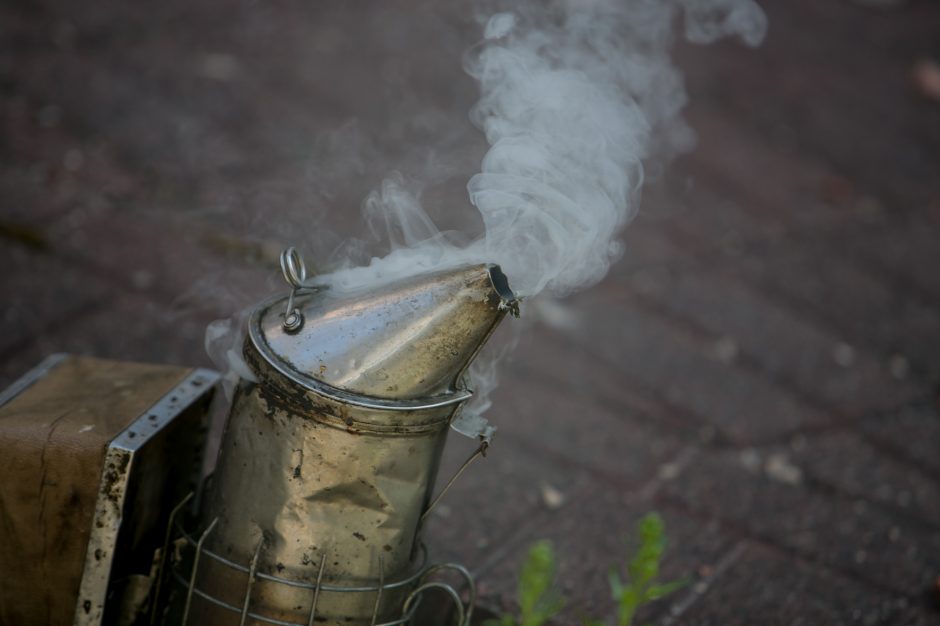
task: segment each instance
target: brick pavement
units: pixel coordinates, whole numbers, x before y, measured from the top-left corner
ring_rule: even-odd
[[[625,235],[627,254],[602,284],[539,316],[505,367],[490,418],[501,428],[491,455],[463,478],[432,518],[427,538],[433,556],[464,561],[478,574],[484,607],[512,606],[515,572],[526,545],[542,536],[554,539],[561,557],[560,583],[572,602],[559,624],[575,623],[581,613],[610,614],[605,570],[624,554],[623,538],[644,511],[660,510],[670,530],[666,575],[693,577],[688,589],[648,607],[641,617],[653,624],[940,624],[940,413],[938,405],[940,326],[940,186],[940,105],[922,98],[910,84],[910,70],[921,57],[939,58],[936,3],[914,0],[885,11],[846,1],[795,0],[768,4],[772,30],[763,48],[749,52],[729,43],[679,52],[693,98],[688,117],[701,136],[698,148],[647,189],[642,213]],[[0,384],[5,385],[49,352],[65,350],[148,361],[205,364],[201,336],[204,325],[278,288],[271,251],[298,242],[323,264],[346,238],[363,235],[357,203],[393,167],[411,178],[432,169],[425,197],[438,206],[466,207],[461,188],[486,146],[465,120],[474,84],[458,72],[460,52],[474,39],[473,12],[464,4],[383,3],[382,8],[326,3],[170,2],[142,8],[124,3],[8,3],[0,7],[0,280],[5,333],[0,338]],[[468,454],[466,443],[454,440],[444,459],[444,473]]]

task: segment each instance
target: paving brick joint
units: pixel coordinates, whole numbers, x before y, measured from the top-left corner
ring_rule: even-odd
[[[663,625],[804,624],[940,625],[940,106],[911,80],[916,63],[940,60],[940,6],[926,0],[889,3],[796,1],[765,4],[772,26],[766,43],[754,51],[726,42],[708,49],[678,48],[691,96],[688,119],[699,135],[698,147],[645,189],[642,212],[625,233],[626,254],[601,284],[551,307],[525,311],[534,321],[503,368],[490,417],[500,430],[489,457],[466,474],[431,517],[426,538],[432,556],[465,562],[478,577],[483,607],[512,611],[519,562],[532,541],[549,537],[560,555],[559,586],[570,602],[555,624],[576,624],[584,613],[612,619],[606,570],[626,558],[630,530],[643,512],[660,511],[670,535],[663,576],[691,578],[687,588],[642,610],[641,623]],[[357,206],[391,169],[425,182],[424,196],[455,229],[466,221],[464,182],[476,169],[486,144],[465,118],[476,88],[460,71],[460,52],[477,37],[472,3],[232,3],[176,0],[148,5],[52,1],[0,5],[0,315],[0,386],[5,386],[51,352],[64,351],[143,361],[206,365],[203,328],[279,288],[274,256],[281,245],[301,244],[317,264],[329,265],[342,242],[367,237]],[[441,473],[464,459],[467,443],[453,440]]]

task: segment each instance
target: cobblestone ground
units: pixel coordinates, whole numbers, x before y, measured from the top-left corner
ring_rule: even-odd
[[[793,0],[767,3],[772,31],[756,52],[731,44],[678,50],[692,99],[687,116],[699,135],[699,147],[647,188],[642,213],[625,233],[626,255],[602,284],[550,309],[528,311],[534,322],[506,366],[490,417],[501,428],[492,453],[457,485],[431,523],[427,539],[433,556],[464,561],[478,577],[485,606],[513,606],[515,572],[526,546],[542,537],[553,539],[561,558],[560,582],[571,601],[561,624],[576,623],[581,614],[610,615],[606,570],[625,555],[624,538],[642,513],[657,509],[666,520],[670,541],[664,575],[693,578],[683,591],[648,607],[642,617],[651,624],[940,624],[940,357],[940,102],[930,97],[930,61],[940,61],[940,7],[932,1],[886,2]],[[341,241],[364,234],[358,211],[361,200],[392,169],[427,182],[423,198],[453,228],[473,218],[462,189],[486,147],[465,116],[476,88],[460,71],[460,52],[478,36],[473,8],[465,4],[192,1],[75,3],[7,1],[0,8],[0,285],[4,331],[0,336],[0,383],[7,384],[49,352],[70,351],[126,359],[207,365],[201,341],[205,325],[281,287],[273,265],[280,246],[301,243],[310,257],[326,265]],[[445,461],[452,468],[470,445],[454,439]]]

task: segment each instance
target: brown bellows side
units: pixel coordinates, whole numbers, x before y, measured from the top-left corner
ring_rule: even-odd
[[[0,625],[43,624],[53,626],[72,624],[107,446],[112,439],[177,384],[191,370],[177,367],[135,364],[80,357],[66,357],[0,407],[0,591]]]

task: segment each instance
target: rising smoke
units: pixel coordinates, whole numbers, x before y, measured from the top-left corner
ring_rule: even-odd
[[[758,45],[767,26],[763,12],[752,0],[569,0],[560,2],[514,3],[512,11],[493,14],[485,23],[483,41],[466,53],[465,70],[479,82],[481,97],[469,114],[490,145],[479,172],[468,181],[469,198],[481,215],[484,232],[469,244],[460,245],[438,230],[418,200],[393,177],[365,201],[365,216],[375,231],[387,234],[392,251],[366,266],[341,271],[327,279],[339,288],[353,289],[431,269],[472,262],[496,262],[505,270],[516,293],[529,298],[543,292],[559,297],[599,282],[622,251],[617,235],[636,211],[644,164],[650,158],[665,160],[692,147],[693,135],[679,116],[686,100],[682,79],[669,57],[675,23],[682,19],[687,39],[702,44],[727,35],[739,35],[747,44]]]
[[[541,294],[560,297],[599,282],[623,251],[618,236],[636,211],[646,162],[663,162],[692,147],[695,138],[680,116],[687,99],[682,79],[669,54],[679,24],[689,42],[707,43],[724,36],[737,36],[750,45],[758,45],[766,29],[766,18],[754,0],[564,0],[551,2],[512,2],[511,11],[497,12],[483,20],[483,39],[465,54],[464,68],[479,84],[481,96],[470,112],[471,121],[483,132],[490,147],[477,174],[468,181],[469,199],[479,212],[481,233],[457,236],[439,231],[418,198],[398,176],[391,176],[364,201],[364,217],[372,232],[386,239],[391,252],[359,267],[346,267],[318,279],[336,289],[355,290],[426,271],[470,263],[493,262],[500,264],[516,293],[529,298]],[[218,323],[207,332],[207,347],[221,368],[232,372],[241,339]],[[493,358],[476,361],[470,373],[477,391],[475,411],[485,410],[495,379]]]

